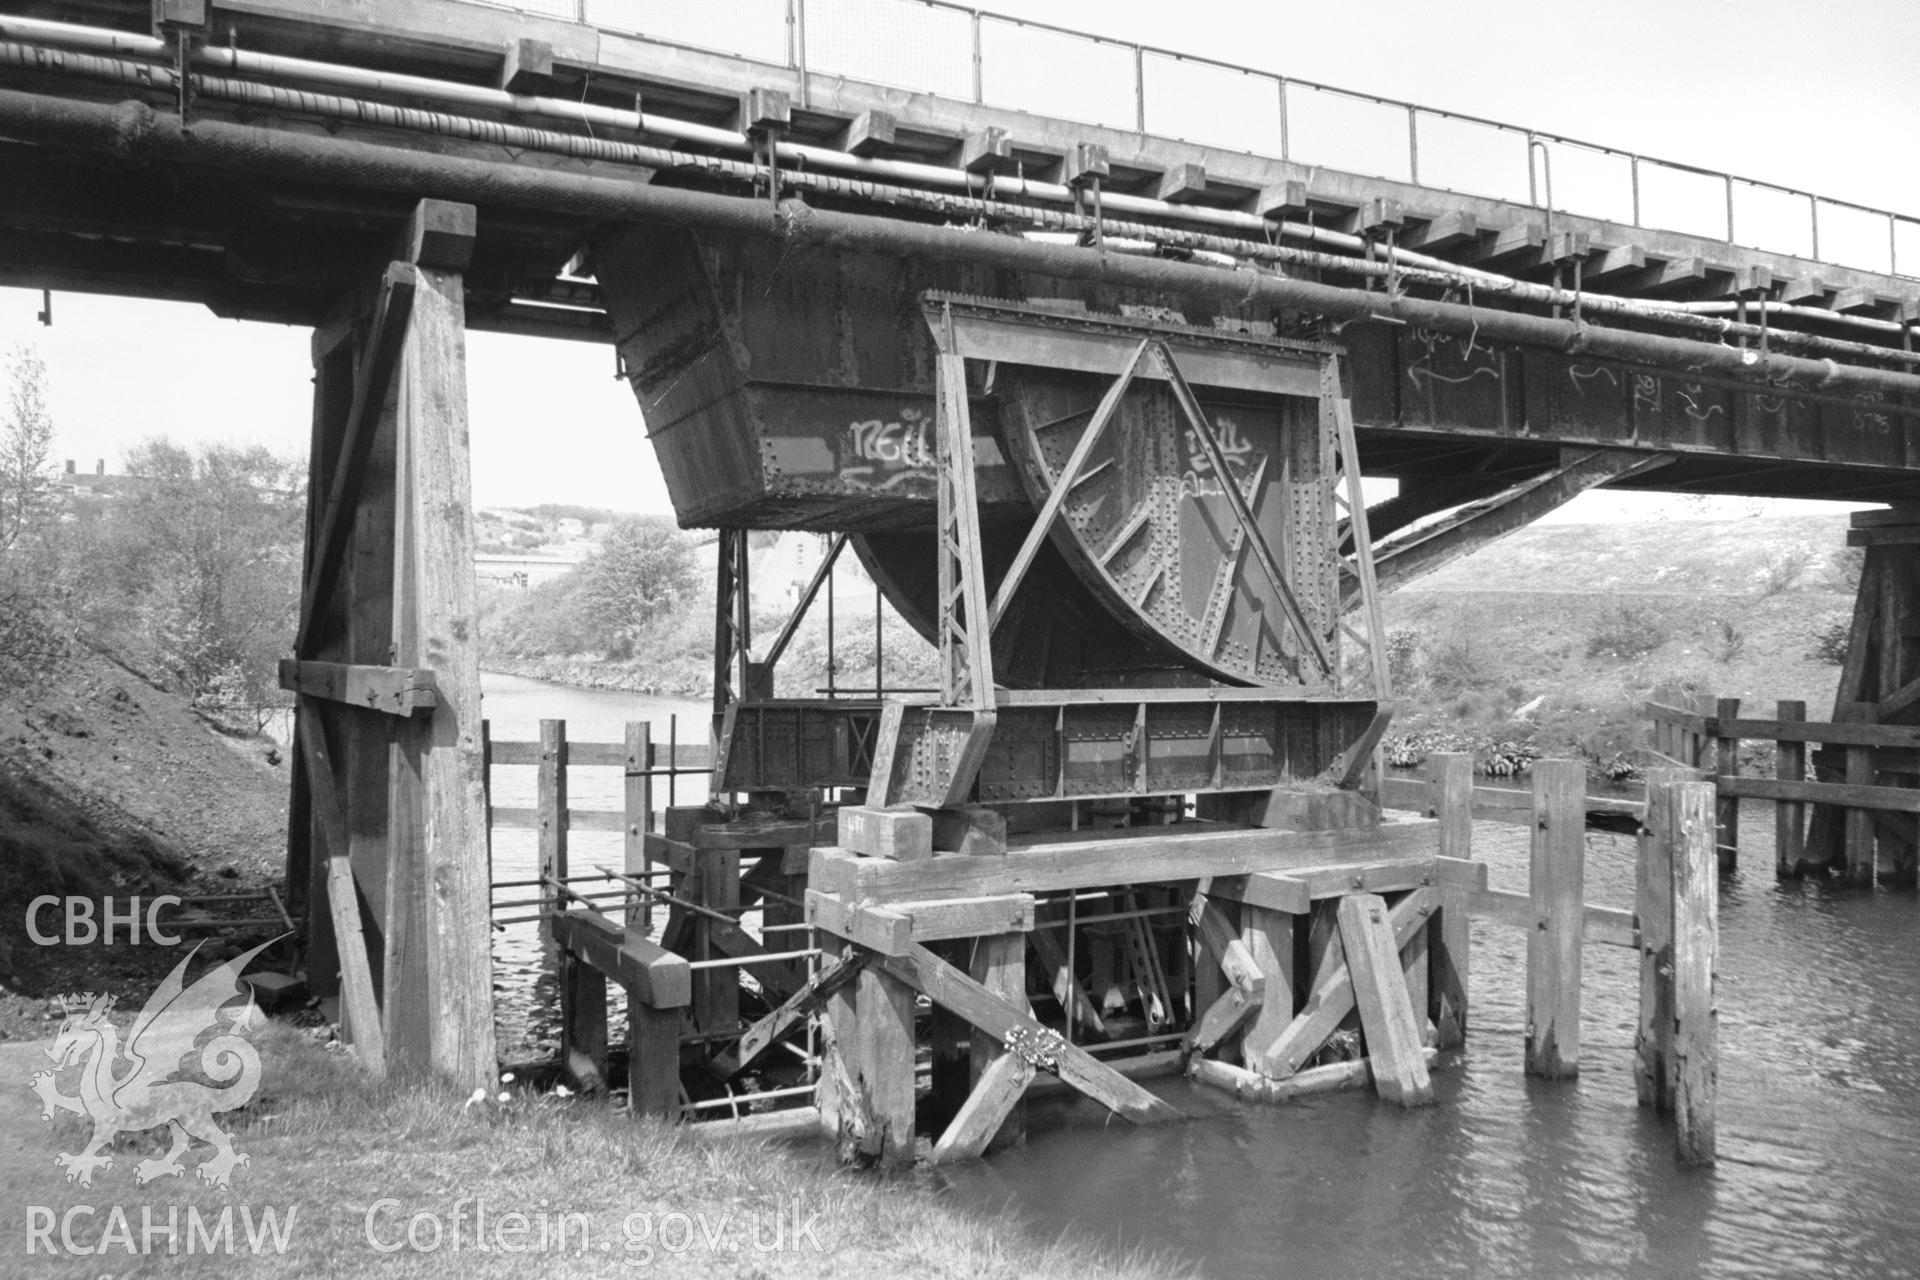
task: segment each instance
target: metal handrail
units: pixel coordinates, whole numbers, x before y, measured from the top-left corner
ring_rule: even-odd
[[[1141,42],[1127,41],[1049,22],[1012,16],[949,0],[887,0],[905,9],[931,9],[963,15],[969,23],[973,101],[985,104],[983,25],[993,23],[1077,39],[1129,52],[1134,74],[1135,133],[1150,133],[1145,61],[1149,56],[1272,81],[1277,88],[1278,159],[1291,160],[1287,96],[1290,87],[1401,111],[1407,114],[1407,166],[1411,182],[1419,184],[1419,121],[1422,116],[1494,129],[1527,142],[1527,168],[1531,177],[1533,143],[1550,143],[1624,161],[1628,168],[1632,226],[1642,227],[1641,173],[1645,166],[1715,180],[1725,187],[1726,243],[1736,244],[1735,186],[1808,201],[1809,258],[1819,259],[1821,206],[1868,215],[1887,221],[1887,273],[1898,274],[1899,228],[1903,225],[1920,228],[1919,216],[1695,164],[1649,156],[1600,143],[1465,112],[1435,107]],[[788,69],[808,74],[807,0],[786,0],[781,16]],[[674,48],[695,48],[759,62],[732,48],[696,44],[588,21],[588,0],[573,0],[573,21],[581,25]],[[549,6],[531,6],[511,0],[460,0],[465,3],[555,17]]]

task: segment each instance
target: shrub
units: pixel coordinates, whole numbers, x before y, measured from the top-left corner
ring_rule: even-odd
[[[1404,688],[1417,681],[1421,649],[1421,635],[1417,628],[1406,626],[1387,628],[1385,635],[1385,645],[1390,678],[1395,688]]]
[[[1705,649],[1715,663],[1726,664],[1743,652],[1747,641],[1747,635],[1730,620],[1720,619],[1709,625],[1705,639]]]
[[[1494,678],[1483,644],[1474,632],[1463,628],[1450,633],[1435,644],[1426,666],[1426,675],[1434,691],[1443,698],[1452,698],[1460,694],[1486,688]]]
[[[1861,578],[1864,564],[1865,549],[1861,547],[1842,546],[1832,550],[1829,555],[1827,565],[1829,579],[1834,589],[1849,594],[1856,593]]]
[[[1836,665],[1844,663],[1851,633],[1851,619],[1848,614],[1836,612],[1825,615],[1815,626],[1809,657]]]
[[[1753,576],[1761,598],[1768,598],[1791,589],[1797,584],[1814,559],[1814,551],[1811,545],[1801,542],[1781,549],[1768,556]]]
[[[1643,605],[1620,604],[1602,618],[1587,644],[1586,653],[1589,658],[1604,658],[1620,661],[1628,661],[1650,653],[1666,641],[1668,634],[1666,623],[1657,613]]]

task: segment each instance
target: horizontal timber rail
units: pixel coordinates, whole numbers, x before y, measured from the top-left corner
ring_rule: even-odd
[[[496,883],[492,887],[551,887],[550,910],[559,910],[569,894],[568,837],[571,832],[617,833],[624,837],[626,873],[644,878],[648,871],[644,842],[656,823],[654,784],[659,777],[668,780],[668,807],[672,807],[675,780],[682,775],[705,774],[712,768],[710,747],[679,744],[677,719],[671,719],[667,743],[654,743],[650,721],[627,722],[622,743],[569,742],[564,719],[542,720],[540,741],[493,741],[490,722],[482,722],[489,839],[493,830],[529,830],[539,833],[538,877],[530,881]],[[568,774],[575,768],[623,770],[622,809],[578,809],[568,804]],[[494,768],[529,767],[536,769],[537,805],[532,808],[494,806],[492,802]],[[649,917],[648,899],[643,896],[632,914],[644,923]],[[497,926],[522,920],[495,920]]]
[[[1511,787],[1475,786],[1471,789],[1472,816],[1476,819],[1526,825],[1532,821],[1532,797],[1530,791]],[[1435,782],[1426,778],[1390,776],[1382,780],[1381,801],[1384,807],[1417,812],[1433,816],[1440,799]],[[1644,802],[1626,798],[1586,795],[1584,801],[1588,827],[1615,831],[1629,824],[1637,826],[1644,813]]]
[[[1876,723],[1869,718],[1883,706],[1898,709],[1914,702],[1920,690],[1901,690],[1879,704],[1851,704],[1862,719],[1822,722],[1806,720],[1804,701],[1779,701],[1773,718],[1741,717],[1739,700],[1701,696],[1647,701],[1644,710],[1652,724],[1656,752],[1663,763],[1697,771],[1706,768],[1711,743],[1712,780],[1716,789],[1722,867],[1731,866],[1738,849],[1738,804],[1741,799],[1769,800],[1776,805],[1776,872],[1781,879],[1831,872],[1853,884],[1914,884],[1920,837],[1920,725]],[[1772,743],[1774,750],[1774,777],[1742,775],[1739,756],[1742,742]]]

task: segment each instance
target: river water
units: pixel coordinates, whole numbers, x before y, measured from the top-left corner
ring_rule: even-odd
[[[1530,1082],[1522,1072],[1525,935],[1476,921],[1472,935],[1472,1012],[1466,1049],[1435,1075],[1437,1105],[1408,1112],[1358,1092],[1263,1108],[1170,1080],[1152,1085],[1195,1120],[1151,1129],[1130,1128],[1091,1103],[1034,1103],[1026,1146],[930,1178],[961,1203],[1010,1212],[1043,1237],[1064,1233],[1186,1259],[1209,1276],[1456,1277],[1920,1276],[1920,898],[1908,890],[1862,892],[1773,879],[1771,806],[1751,803],[1743,811],[1741,869],[1721,879],[1719,1165],[1705,1170],[1678,1166],[1670,1127],[1637,1107],[1631,1067],[1638,977],[1631,950],[1590,945],[1584,959],[1581,1077],[1572,1082]],[[700,739],[704,707],[487,677],[495,740],[534,736],[539,715],[566,716],[575,739],[617,740],[623,720],[679,714]],[[1635,854],[1631,839],[1594,833],[1588,838],[1588,901],[1631,908]],[[541,1040],[542,1018],[524,1012],[538,952],[508,937],[496,943],[507,1022]],[[1495,888],[1525,889],[1527,829],[1481,822],[1473,838]],[[510,799],[496,781],[496,804],[531,804],[531,769],[525,799]],[[591,806],[617,806],[617,770],[610,792]],[[510,878],[497,837],[495,878]]]
[[[663,749],[675,733],[681,744],[705,745],[709,737],[710,703],[573,687],[491,672],[483,674],[483,709],[493,742],[539,741],[541,718],[564,719],[569,742],[624,743],[626,721],[647,720],[653,742]],[[502,1059],[509,1063],[552,1057],[557,1050],[557,992],[532,921],[519,920],[495,931],[493,951],[497,1014],[496,1034]],[[569,808],[619,811],[623,806],[624,776],[621,768],[575,766],[568,769]],[[539,877],[537,838],[533,831],[495,829],[492,846],[492,879],[496,882],[530,881]],[[625,842],[617,832],[581,832],[569,834],[569,864],[575,877],[601,866],[622,868]],[[536,770],[530,766],[496,766],[492,772],[492,803],[499,808],[533,808],[536,803]],[[702,804],[708,796],[704,773],[656,780],[653,805]],[[523,886],[497,890],[496,902],[521,902],[538,896],[537,888]],[[497,921],[533,915],[534,907],[509,908],[495,912]],[[615,1018],[624,1017],[616,983]]]

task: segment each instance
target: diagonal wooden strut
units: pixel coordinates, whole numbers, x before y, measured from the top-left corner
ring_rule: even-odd
[[[1377,1091],[1381,1097],[1407,1107],[1432,1103],[1433,1091],[1426,1063],[1419,1022],[1426,1010],[1414,1011],[1400,961],[1399,948],[1383,899],[1379,895],[1361,894],[1342,898],[1338,910],[1338,924]]]
[[[1209,1051],[1260,1012],[1265,998],[1266,978],[1249,949],[1239,937],[1218,906],[1202,895],[1195,895],[1190,913],[1202,941],[1202,963],[1216,962],[1230,986],[1207,1007],[1186,1037],[1185,1048],[1188,1053]]]
[[[870,963],[955,1013],[1007,1047],[1128,1120],[1142,1124],[1184,1119],[1178,1110],[1092,1056],[940,958],[923,945],[914,942],[901,957],[875,955]]]
[[[411,263],[390,263],[382,280],[362,361],[355,377],[352,404],[342,438],[341,457],[333,475],[301,602],[301,619],[294,647],[296,655],[307,656],[314,626],[324,614],[341,570],[352,523],[352,514],[408,329],[419,272]]]
[[[1037,1071],[1035,1065],[1022,1055],[1002,1049],[991,1059],[964,1103],[934,1146],[931,1155],[932,1163],[938,1164],[975,1159],[982,1155],[1022,1097]]]
[[[995,629],[1004,617],[1013,597],[1069,494],[1079,482],[1081,470],[1111,420],[1116,416],[1123,397],[1148,352],[1151,340],[1143,340],[1133,351],[1115,382],[1108,388],[1088,425],[1081,435],[996,592],[989,611],[989,631]]]
[[[828,965],[778,1007],[748,1027],[742,1035],[734,1053],[721,1055],[715,1059],[716,1073],[724,1078],[747,1066],[854,980],[867,963],[870,953],[855,949],[843,960]]]
[[[1275,591],[1289,622],[1314,658],[1321,675],[1331,677],[1335,668],[1327,647],[1304,614],[1244,496],[1231,480],[1224,454],[1201,405],[1164,342],[1155,339],[1152,352],[1166,376],[1183,413],[1221,483],[1220,488],[1241,527],[1245,530],[1247,543]]]
[[[1330,945],[1307,999],[1298,1014],[1259,1061],[1260,1074],[1276,1079],[1291,1076],[1336,1031],[1345,1017],[1355,1009],[1355,993],[1345,952]],[[1404,949],[1439,907],[1439,893],[1432,888],[1422,888],[1411,893],[1387,912],[1395,946]]]
[[[296,731],[307,776],[313,810],[325,849],[327,872],[327,894],[341,972],[341,994],[347,1017],[347,1029],[357,1053],[375,1081],[385,1079],[387,1065],[381,1013],[373,987],[369,956],[362,928],[358,897],[349,856],[349,824],[339,798],[333,765],[318,718],[318,709],[309,702],[297,709]]]

